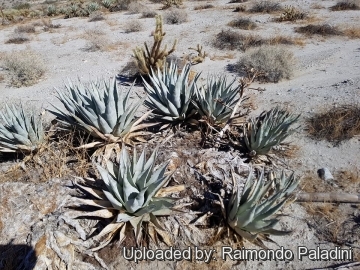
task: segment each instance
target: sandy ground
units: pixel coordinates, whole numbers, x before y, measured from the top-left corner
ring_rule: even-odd
[[[301,113],[301,128],[291,138],[292,143],[300,147],[296,157],[288,161],[288,166],[299,176],[309,173],[316,177],[316,171],[320,168],[327,167],[332,172],[360,167],[360,144],[358,136],[337,146],[324,141],[314,141],[307,136],[304,127],[304,120],[315,113],[327,108],[360,101],[360,39],[350,39],[346,37],[307,37],[294,33],[294,27],[304,24],[300,21],[296,23],[278,23],[271,20],[276,14],[247,14],[243,15],[259,23],[258,29],[252,31],[236,30],[241,33],[249,32],[267,37],[278,34],[301,38],[306,42],[304,46],[288,46],[297,58],[296,72],[291,80],[285,80],[275,84],[253,84],[267,89],[262,93],[255,91],[248,94],[254,97],[254,103],[257,109],[252,113],[256,114],[277,104],[288,107],[292,112]],[[31,41],[24,44],[4,44],[16,26],[2,27],[0,33],[1,53],[27,49],[35,51],[45,60],[47,71],[44,77],[35,86],[15,88],[9,86],[6,80],[0,83],[0,103],[21,102],[27,106],[39,108],[50,108],[50,103],[59,104],[54,94],[54,88],[62,89],[67,79],[75,80],[79,78],[85,82],[95,78],[103,78],[107,79],[116,75],[132,57],[132,49],[136,46],[141,46],[144,41],[150,42],[152,38],[150,34],[154,26],[154,18],[140,19],[140,14],[121,13],[105,14],[106,21],[88,22],[87,18],[62,19],[58,18],[52,19],[53,23],[61,24],[60,28],[45,33],[38,26],[35,34],[29,34]],[[170,45],[174,38],[179,39],[175,55],[181,57],[191,52],[188,48],[201,44],[209,55],[205,62],[194,66],[194,70],[203,72],[203,79],[208,74],[225,74],[236,77],[225,68],[229,65],[235,64],[242,52],[238,51],[221,51],[211,47],[211,41],[221,29],[230,29],[226,24],[241,15],[232,11],[237,4],[229,4],[225,0],[186,2],[182,8],[188,12],[188,21],[179,25],[164,25],[164,29],[167,33],[165,40]],[[307,221],[310,217],[301,205],[294,203],[286,208],[285,213],[289,215],[285,218],[282,227],[295,230],[292,235],[284,237],[272,237],[279,245],[296,252],[299,245],[313,248],[320,246],[325,249],[334,248],[336,244],[319,239],[314,228],[310,228]],[[299,1],[281,1],[282,5],[291,4],[309,12],[319,22],[344,27],[348,25],[360,25],[360,11],[346,11],[332,12],[327,9],[337,1],[327,1],[301,0]],[[247,262],[246,269],[307,269],[339,264],[335,261],[312,261],[307,259],[303,261],[296,259],[288,262]],[[91,52],[85,50],[87,44],[86,31],[101,28],[109,46],[108,50]],[[158,262],[136,265],[120,259],[109,268],[118,269],[123,263],[135,269],[152,268],[166,269],[183,268],[181,263]],[[143,31],[134,33],[125,33],[125,25],[132,20],[139,20],[143,25]],[[0,243],[4,244],[11,239],[18,237],[24,241],[25,233],[14,231],[9,235],[2,234]],[[359,207],[347,205],[338,205],[350,215],[358,215]],[[216,8],[198,11],[192,10],[196,5],[210,3]],[[158,10],[162,5],[145,2],[149,9]],[[360,244],[358,236],[351,245],[359,252]],[[140,86],[134,89],[140,96],[144,93]],[[311,8],[316,3],[323,7],[319,9]],[[360,186],[353,192],[360,193]],[[245,269],[242,263],[237,269]]]

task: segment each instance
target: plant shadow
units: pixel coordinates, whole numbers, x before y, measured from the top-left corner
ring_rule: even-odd
[[[28,245],[22,245],[12,244],[12,240],[9,244],[4,245],[0,245],[0,269],[5,270],[31,270],[35,267],[37,259],[34,249]]]

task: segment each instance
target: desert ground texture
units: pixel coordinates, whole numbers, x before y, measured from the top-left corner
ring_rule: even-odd
[[[128,88],[136,78],[130,98],[134,102],[146,96],[136,65],[133,50],[138,47],[142,48],[145,42],[151,46],[155,27],[155,14],[163,16],[164,43],[169,51],[176,39],[176,49],[167,58],[175,59],[181,68],[198,55],[198,43],[206,54],[200,61],[192,64],[191,70],[199,75],[198,84],[206,84],[208,76],[223,75],[230,81],[247,75],[240,65],[241,59],[259,48],[269,46],[283,49],[292,57],[283,63],[274,62],[268,66],[281,65],[281,79],[255,80],[245,92],[246,100],[243,110],[247,112],[243,119],[248,120],[277,106],[300,116],[295,125],[297,129],[285,141],[291,147],[279,146],[285,155],[274,154],[273,161],[249,162],[235,146],[223,150],[202,146],[200,132],[193,127],[180,129],[159,151],[160,160],[178,159],[178,168],[170,182],[184,185],[186,190],[176,196],[187,203],[194,199],[201,207],[192,207],[184,220],[195,221],[203,210],[211,212],[208,200],[202,204],[201,197],[218,198],[207,192],[199,172],[217,182],[201,164],[227,171],[216,176],[230,175],[228,166],[237,165],[246,176],[250,165],[261,167],[266,162],[266,169],[293,173],[301,179],[294,194],[319,192],[360,195],[360,133],[336,140],[329,140],[309,128],[309,120],[322,113],[328,114],[338,108],[349,106],[360,107],[360,8],[336,10],[331,8],[341,1],[332,0],[264,1],[193,0],[173,1],[170,8],[164,8],[166,1],[112,1],[125,7],[117,11],[104,6],[102,1],[92,1],[99,6],[87,14],[66,18],[66,8],[73,3],[86,6],[88,1],[20,1],[0,0],[2,23],[0,29],[0,110],[5,112],[5,105],[19,104],[43,119],[44,126],[52,130],[55,116],[48,111],[55,105],[65,110],[57,95],[70,82],[110,81],[116,77],[121,92]],[[62,131],[42,154],[28,158],[22,154],[4,153],[0,154],[0,269],[273,269],[360,269],[360,200],[346,203],[336,201],[318,202],[289,200],[278,214],[283,214],[276,228],[293,231],[287,236],[269,236],[273,242],[263,241],[270,250],[289,249],[295,256],[289,260],[268,260],[240,261],[221,258],[220,251],[223,246],[260,250],[264,248],[245,240],[238,245],[229,243],[226,235],[214,242],[204,241],[216,232],[217,213],[206,223],[187,227],[182,222],[177,236],[173,236],[173,247],[183,250],[187,248],[215,249],[214,258],[209,262],[199,261],[143,260],[137,263],[123,258],[122,247],[135,247],[136,243],[131,237],[120,244],[116,237],[105,248],[91,252],[86,240],[93,232],[90,228],[98,226],[95,219],[72,219],[66,214],[72,198],[80,194],[74,183],[80,177],[99,177],[88,152],[71,146],[73,138]],[[352,260],[312,259],[305,255],[300,261],[298,254],[300,246],[316,250],[346,249],[352,252]],[[150,150],[161,139],[173,131],[164,129],[149,137]],[[280,5],[280,10],[251,11],[255,5],[264,2]],[[290,6],[304,15],[296,19],[281,19],[285,11]],[[298,30],[309,25],[329,26],[331,34],[323,31]],[[325,180],[318,176],[318,169],[327,168],[333,176],[331,180]],[[8,64],[12,61],[18,61],[25,71],[12,71]],[[167,249],[167,244],[150,242],[149,249]],[[236,27],[234,22],[241,18],[255,26]],[[39,68],[39,75],[25,82],[28,73],[36,73]],[[165,217],[163,221],[169,230],[176,231]],[[146,110],[142,105],[136,116],[141,117]],[[360,7],[360,1],[343,1],[356,5]],[[332,119],[335,126],[345,119]],[[353,117],[360,119],[360,112]],[[58,11],[50,12],[54,6]]]

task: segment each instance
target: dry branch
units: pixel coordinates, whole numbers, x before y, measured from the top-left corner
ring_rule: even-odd
[[[239,92],[240,96],[239,100],[235,106],[231,115],[223,129],[220,131],[216,139],[215,143],[215,147],[218,148],[220,145],[221,140],[223,137],[225,133],[230,127],[230,125],[236,114],[240,106],[240,105],[244,99],[244,93],[246,89],[249,89],[249,87],[256,78],[261,73],[253,69],[251,69],[248,73],[248,77],[245,78],[243,77],[239,79],[240,86],[239,87]]]
[[[297,194],[297,195],[296,201],[301,202],[319,202],[340,203],[360,203],[360,194],[356,194],[340,193],[333,192],[329,193],[301,193]]]

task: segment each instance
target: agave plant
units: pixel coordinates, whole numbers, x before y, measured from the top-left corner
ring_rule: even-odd
[[[105,145],[109,143],[114,144],[121,142],[132,144],[134,139],[141,140],[140,136],[147,133],[141,130],[152,124],[140,124],[151,112],[148,112],[138,119],[135,119],[135,113],[144,100],[140,100],[134,104],[129,104],[129,98],[131,87],[124,97],[123,93],[118,91],[116,80],[114,77],[111,85],[104,82],[102,88],[100,83],[92,82],[88,88],[81,84],[74,86],[71,82],[66,87],[68,93],[62,93],[57,90],[58,98],[66,108],[65,111],[53,105],[56,111],[48,110],[58,118],[61,123],[68,127],[74,126],[89,133],[91,135],[99,140],[83,146],[84,148],[88,148]]]
[[[265,155],[269,153],[273,146],[278,145],[286,139],[294,130],[289,130],[290,126],[297,121],[300,115],[294,115],[287,112],[276,107],[267,112],[263,112],[256,120],[252,120],[248,127],[244,126],[245,137],[245,142],[246,146],[249,151],[251,156]]]
[[[229,201],[227,208],[225,208],[223,202],[221,201],[223,213],[228,225],[239,235],[243,238],[259,245],[263,246],[261,239],[268,239],[266,235],[286,235],[292,231],[282,231],[274,228],[279,221],[276,214],[284,205],[289,199],[291,194],[298,185],[299,179],[296,179],[293,173],[288,177],[282,172],[280,177],[276,177],[265,183],[264,172],[263,170],[255,181],[251,173],[250,174],[241,193],[240,188],[237,184],[232,171],[233,181],[233,193]]]
[[[151,83],[151,85],[143,78],[145,89],[148,95],[148,100],[145,100],[145,104],[149,109],[153,110],[153,112],[159,120],[171,123],[178,123],[187,120],[194,112],[190,104],[195,93],[196,82],[201,74],[197,74],[192,80],[189,80],[190,69],[190,65],[187,63],[180,73],[175,63],[171,62],[168,68],[167,65],[162,72],[159,68],[156,72],[152,71],[152,75],[149,76]]]
[[[206,87],[202,86],[196,92],[196,100],[193,105],[197,108],[199,115],[211,126],[215,125],[219,125],[226,122],[231,115],[233,107],[237,103],[239,99],[237,95],[239,87],[234,87],[235,79],[229,83],[227,83],[227,79],[225,75],[220,77],[212,77],[208,78]]]
[[[9,107],[8,105],[5,105],[6,113],[0,112],[2,118],[4,123],[0,123],[0,152],[21,152],[30,153],[38,150],[40,146],[44,143],[45,139],[45,135],[41,119],[37,119],[33,116],[27,116],[24,111],[22,107],[18,108],[14,106]]]
[[[101,5],[106,8],[108,9],[114,4],[114,0],[102,0]]]
[[[86,5],[86,10],[88,14],[94,13],[93,12],[98,10],[100,7],[98,3],[94,2],[91,2]]]
[[[79,216],[90,216],[104,218],[112,218],[112,222],[103,229],[93,240],[101,242],[99,246],[93,249],[97,250],[107,245],[119,230],[120,232],[120,243],[126,238],[126,227],[133,228],[137,244],[140,245],[143,233],[143,223],[147,223],[147,232],[156,243],[156,233],[160,234],[166,244],[171,244],[170,239],[161,225],[157,217],[169,215],[173,213],[174,199],[163,197],[167,193],[160,190],[169,179],[172,173],[166,173],[168,162],[162,164],[155,170],[155,161],[157,156],[158,148],[152,153],[147,161],[145,148],[138,159],[135,147],[132,158],[131,159],[128,152],[124,146],[121,151],[119,165],[109,161],[107,163],[107,169],[97,165],[97,168],[107,189],[99,190],[78,184],[79,187],[84,190],[95,198],[94,200],[77,199],[80,204],[93,206],[102,209]],[[105,236],[107,236],[104,241],[99,241]]]

